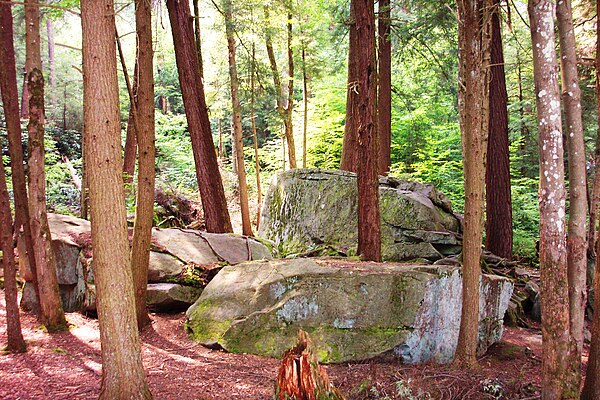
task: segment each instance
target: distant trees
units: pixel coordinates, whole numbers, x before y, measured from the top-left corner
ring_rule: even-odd
[[[194,155],[198,185],[202,202],[206,227],[207,231],[217,233],[232,232],[232,228],[221,178],[217,162],[204,93],[204,86],[201,79],[196,50],[191,16],[188,2],[180,0],[167,0],[167,6],[171,23],[177,65],[179,73],[179,79]]]
[[[276,108],[283,121],[284,127],[284,137],[287,144],[289,164],[291,169],[297,167],[294,138],[293,133],[293,122],[292,118],[293,114],[294,96],[294,59],[292,43],[293,28],[292,25],[292,3],[286,0],[285,4],[287,11],[287,21],[286,25],[287,29],[287,77],[284,83],[282,82],[273,47],[273,42],[271,29],[268,25],[270,18],[269,4],[264,4],[264,15],[267,26],[265,32],[265,42],[271,70],[276,96]]]
[[[248,201],[248,193],[244,160],[244,148],[242,126],[241,106],[239,96],[239,86],[236,57],[236,41],[234,35],[233,6],[231,0],[225,0],[223,4],[228,52],[228,58],[231,96],[232,112],[233,138],[235,142],[233,149],[237,170],[240,204],[242,219],[242,230],[244,235],[253,236]]]
[[[94,272],[103,362],[100,399],[150,399],[151,395],[147,386],[141,358],[139,337],[136,323],[135,302],[129,250],[122,178],[122,164],[118,88],[116,62],[114,6],[113,0],[81,0],[81,10],[83,41],[84,94],[84,115],[85,125],[94,127],[84,139],[89,165],[89,193],[92,235],[92,246],[94,250]]]
[[[454,363],[460,366],[471,367],[476,365],[479,319],[480,277],[481,273],[480,265],[483,224],[485,165],[488,135],[489,102],[488,104],[491,27],[491,0],[457,0],[459,25],[458,29],[459,51],[459,110],[463,157],[465,196],[464,235],[463,236],[463,265],[462,306],[460,330]]]

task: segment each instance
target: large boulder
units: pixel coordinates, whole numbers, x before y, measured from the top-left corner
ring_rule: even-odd
[[[281,252],[286,255],[309,252],[319,246],[326,245],[335,247],[343,253],[353,255],[356,251],[358,234],[357,221],[357,189],[356,174],[342,171],[328,171],[316,169],[295,169],[278,173],[275,177],[265,198],[258,235],[274,242]],[[382,255],[384,260],[395,261],[423,258],[434,261],[448,255],[456,254],[461,251],[460,220],[452,211],[450,201],[431,185],[397,180],[389,177],[380,177],[380,200]]]
[[[206,276],[212,277],[223,264],[235,264],[243,261],[272,258],[271,252],[264,244],[252,238],[229,234],[214,234],[187,229],[153,229],[152,239],[153,245],[150,255],[148,281],[159,285],[149,287],[149,305],[161,310],[175,309],[189,306],[196,300],[206,280]],[[95,298],[94,279],[91,266],[93,262],[93,252],[91,248],[91,227],[89,221],[70,216],[49,213],[48,217],[57,264],[57,277],[65,311],[87,311],[95,309]],[[26,284],[22,301],[22,306],[27,309],[36,309],[35,297],[31,284]],[[26,257],[19,257],[21,275],[27,282],[32,279]],[[24,254],[24,246],[21,240],[19,244],[19,253]]]
[[[417,363],[429,361],[446,362],[451,361],[457,344],[461,313],[462,279],[459,267],[438,265],[409,265],[362,263],[328,259],[290,259],[253,262],[224,267],[207,286],[196,303],[188,309],[186,327],[192,338],[208,346],[218,346],[232,352],[280,356],[284,350],[294,345],[299,327],[308,332],[315,342],[321,362],[340,362],[366,359],[383,353],[392,352],[408,363]],[[479,338],[479,354],[483,353],[492,344],[500,339],[503,329],[502,321],[512,292],[512,283],[506,278],[484,274],[481,283]]]

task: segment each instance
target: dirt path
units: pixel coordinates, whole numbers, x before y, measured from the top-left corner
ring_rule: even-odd
[[[474,371],[458,371],[449,366],[430,365],[412,366],[403,365],[393,358],[381,358],[367,362],[327,366],[327,370],[335,384],[351,399],[495,399],[539,399],[540,349],[541,337],[537,331],[509,328],[502,343],[496,345],[480,361],[481,368]],[[161,314],[152,315],[153,325],[142,332],[144,362],[154,399],[190,400],[195,399],[271,399],[278,366],[277,359],[248,355],[235,355],[207,349],[189,340],[183,329],[184,314]],[[23,333],[28,344],[28,353],[15,355],[0,355],[0,399],[92,399],[98,397],[101,374],[100,346],[97,321],[72,312],[67,317],[71,327],[69,332],[50,335],[44,332],[31,314],[22,314]],[[0,348],[6,345],[4,291],[0,291]]]

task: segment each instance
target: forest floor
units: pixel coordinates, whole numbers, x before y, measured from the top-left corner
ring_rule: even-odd
[[[508,327],[505,331],[502,341],[492,347],[479,361],[479,368],[472,370],[458,370],[449,365],[404,365],[392,357],[383,357],[359,363],[346,363],[326,366],[326,370],[335,385],[351,399],[539,399],[541,360],[541,333],[537,330]],[[155,399],[271,399],[278,366],[278,359],[248,355],[238,355],[205,348],[189,339],[183,328],[185,313],[172,314],[151,314],[153,323],[142,332],[143,359],[150,387]],[[22,327],[29,350],[23,354],[0,354],[0,399],[92,399],[98,397],[101,377],[101,359],[98,321],[77,313],[67,314],[70,328],[68,332],[48,334],[32,314],[22,313]],[[3,289],[0,294],[0,349],[6,345],[5,305]]]

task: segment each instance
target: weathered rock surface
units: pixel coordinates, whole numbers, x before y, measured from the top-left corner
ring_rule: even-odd
[[[308,252],[321,245],[335,246],[348,254],[354,254],[357,246],[357,187],[355,174],[342,171],[329,171],[314,169],[294,169],[277,174],[270,187],[263,206],[259,236],[274,242],[283,254],[292,254]],[[402,181],[387,177],[380,177],[380,196],[382,255],[385,260],[396,261],[418,258],[426,258],[432,261],[461,252],[460,221],[452,212],[450,201],[431,185]]]
[[[294,345],[298,328],[307,331],[315,343],[321,362],[337,362],[365,359],[391,351],[406,362],[414,363],[430,361],[447,362],[451,360],[457,344],[461,310],[462,282],[460,268],[452,266],[410,265],[396,265],[361,263],[352,265],[346,261],[310,259],[291,259],[243,263],[234,267],[224,267],[207,286],[199,299],[187,312],[187,328],[193,338],[208,346],[220,346],[229,351],[274,356],[280,356],[284,350]],[[480,354],[500,338],[503,330],[502,319],[512,293],[512,285],[507,278],[485,275],[482,279],[480,305]]]
[[[196,269],[205,270],[220,268],[224,262],[232,264],[250,260],[272,258],[271,253],[265,245],[253,239],[229,234],[213,234],[185,229],[153,229],[153,249],[150,254],[150,262],[148,280],[153,283],[178,283],[177,288],[173,287],[166,291],[167,295],[163,296],[161,291],[153,289],[155,296],[151,304],[163,310],[169,307],[181,307],[192,304],[200,293],[197,287],[188,288],[192,279],[185,273]],[[94,281],[91,266],[91,229],[89,221],[70,216],[49,213],[48,217],[57,263],[57,275],[65,310],[69,312],[95,309]],[[29,309],[37,307],[31,285],[27,285],[22,300],[22,306]],[[31,281],[31,274],[28,267],[26,257],[20,257],[21,276]],[[157,287],[164,289],[165,285]]]
[[[151,308],[161,311],[177,311],[185,309],[192,305],[199,297],[203,289],[171,283],[150,283],[147,288],[147,305]]]

